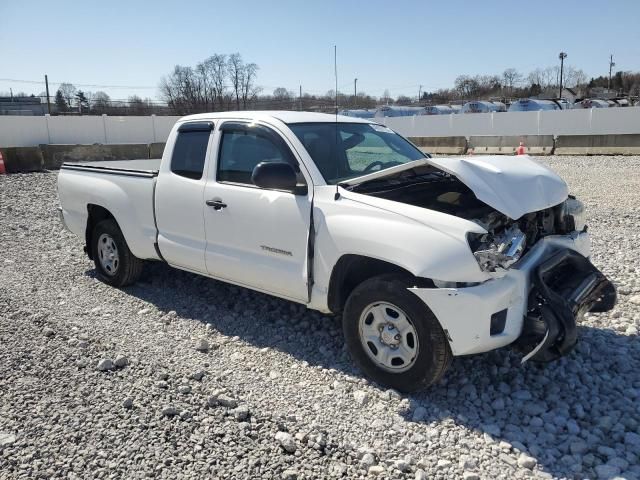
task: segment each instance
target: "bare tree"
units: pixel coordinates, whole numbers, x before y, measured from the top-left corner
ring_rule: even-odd
[[[90,108],[96,113],[106,113],[110,106],[110,99],[109,95],[102,91],[98,91],[92,94],[90,104]]]
[[[75,96],[77,90],[76,90],[75,86],[69,83],[61,83],[58,90],[62,93],[63,98],[65,99],[68,108],[71,108],[72,104],[72,101]]]
[[[517,70],[513,68],[508,68],[503,72],[502,76],[504,83],[504,85],[508,88],[509,96],[513,96],[513,88],[522,82],[523,78],[521,74]]]
[[[577,69],[572,66],[568,65],[564,67],[565,70],[563,76],[563,85],[570,88],[577,87],[586,84],[587,78],[586,74],[580,69]]]
[[[398,96],[395,102],[396,105],[411,105],[413,102],[411,98],[405,95],[402,95]]]
[[[257,76],[257,70],[260,68],[254,63],[249,63],[244,66],[241,85],[242,87],[242,96],[243,108],[246,109],[248,101],[252,100],[258,95],[261,90],[260,88],[255,86],[255,80]]]
[[[238,52],[230,55],[227,63],[228,73],[236,103],[236,109],[240,111],[240,104],[243,88],[243,82],[244,66],[241,55]]]
[[[454,80],[455,88],[460,94],[463,99],[467,99],[478,96],[480,91],[480,86],[478,80],[474,78],[470,77],[466,75],[460,75]]]

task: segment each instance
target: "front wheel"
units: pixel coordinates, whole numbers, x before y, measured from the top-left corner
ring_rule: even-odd
[[[92,239],[92,255],[98,276],[103,282],[116,287],[122,287],[136,282],[142,272],[143,262],[132,254],[118,225],[113,219],[107,219],[96,224],[93,230]]]
[[[399,275],[389,274],[371,278],[358,285],[348,298],[343,314],[343,328],[346,342],[353,359],[365,374],[378,383],[405,392],[416,391],[427,387],[438,381],[449,367],[452,357],[451,351],[445,335],[435,316],[425,304],[414,294],[407,289],[412,286],[410,281]]]

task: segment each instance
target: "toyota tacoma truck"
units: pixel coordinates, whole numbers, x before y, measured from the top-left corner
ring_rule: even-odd
[[[293,301],[322,312],[341,315],[345,340],[353,360],[373,381],[405,392],[424,388],[441,379],[454,356],[476,354],[514,344],[525,360],[550,361],[568,353],[577,342],[577,323],[586,312],[611,310],[617,297],[613,285],[590,261],[590,242],[582,203],[568,193],[568,186],[556,174],[527,156],[477,156],[433,158],[390,129],[373,121],[325,114],[294,112],[225,112],[187,116],[177,121],[168,138],[162,159],[62,164],[58,179],[60,211],[65,227],[85,240],[87,256],[94,261],[98,278],[117,288],[136,282],[146,261],[154,261]]]

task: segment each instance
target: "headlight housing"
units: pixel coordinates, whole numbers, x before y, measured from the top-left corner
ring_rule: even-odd
[[[467,238],[471,249],[476,260],[483,271],[494,272],[501,269],[505,270],[519,260],[526,246],[526,235],[521,231],[517,225],[513,225],[497,235],[485,234],[468,233]]]
[[[557,216],[558,214],[557,220],[560,233],[569,233],[573,231],[583,231],[586,226],[586,213],[583,203],[572,196],[569,196],[569,198],[559,206]]]

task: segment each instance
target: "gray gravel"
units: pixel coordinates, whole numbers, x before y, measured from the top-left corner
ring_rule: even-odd
[[[551,365],[519,365],[520,356],[507,349],[455,361],[444,381],[428,391],[406,397],[370,384],[352,366],[344,350],[339,320],[309,311],[297,305],[156,264],[148,266],[141,283],[119,291],[96,281],[93,266],[83,254],[81,241],[62,229],[56,215],[56,173],[0,176],[0,476],[6,478],[347,478],[625,478],[640,478],[640,350],[637,334],[640,323],[640,228],[640,157],[559,157],[544,159],[569,182],[572,191],[587,204],[593,236],[593,261],[618,285],[620,302],[612,313],[588,315],[580,329],[580,344],[571,355]]]

